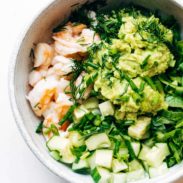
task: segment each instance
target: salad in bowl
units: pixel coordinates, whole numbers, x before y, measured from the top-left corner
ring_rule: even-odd
[[[173,16],[163,16],[157,11],[151,11],[143,8],[130,5],[110,10],[97,10],[94,2],[81,7],[73,12],[67,23],[60,25],[53,30],[51,42],[40,42],[30,51],[34,64],[29,76],[29,84],[31,88],[26,96],[36,116],[40,117],[40,123],[36,129],[36,133],[42,133],[45,138],[47,147],[51,155],[55,160],[65,164],[77,173],[90,174],[94,182],[105,183],[120,183],[152,178],[164,174],[171,167],[181,162],[183,158],[183,61],[183,42],[180,36],[180,28]]]

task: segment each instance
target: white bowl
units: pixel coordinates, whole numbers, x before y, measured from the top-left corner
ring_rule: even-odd
[[[28,79],[28,75],[30,71],[31,67],[31,61],[29,55],[34,43],[37,43],[41,41],[48,41],[50,38],[52,28],[56,25],[61,21],[65,20],[69,15],[71,11],[71,6],[75,4],[85,2],[82,0],[57,0],[52,3],[45,9],[42,11],[28,28],[25,32],[18,44],[14,56],[13,60],[11,60],[11,64],[9,72],[9,93],[10,95],[12,108],[16,122],[21,133],[24,139],[32,151],[41,162],[53,172],[57,175],[65,179],[70,182],[75,183],[88,183],[93,182],[90,176],[81,175],[76,173],[72,172],[72,170],[63,164],[57,162],[51,158],[45,145],[45,142],[42,136],[35,133],[35,129],[37,125],[39,120],[33,113],[25,97],[27,93],[29,88],[27,83]],[[133,2],[144,6],[150,8],[157,8],[168,14],[173,14],[183,27],[183,2],[170,0],[134,0]],[[182,164],[177,165],[170,169],[168,173],[159,177],[148,180],[141,180],[140,182],[148,183],[157,182],[155,183],[171,182],[179,178],[183,175],[183,162]],[[111,4],[115,5],[120,1],[115,0],[111,0]],[[125,0],[121,2],[132,2],[129,0]]]

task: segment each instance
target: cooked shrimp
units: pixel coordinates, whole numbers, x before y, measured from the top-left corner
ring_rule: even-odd
[[[37,70],[33,70],[29,75],[29,83],[32,87],[33,86],[39,81],[42,79],[42,74],[38,71]]]
[[[79,35],[82,31],[83,29],[87,27],[85,24],[76,24],[78,25],[73,24],[70,22],[68,22],[62,31],[55,33],[53,35],[59,38],[67,40],[70,39],[75,36]]]
[[[69,63],[71,59],[65,57],[61,55],[58,55],[54,57],[51,64],[54,65],[58,63],[66,63],[67,65],[68,61]]]
[[[94,85],[92,85],[88,86],[85,90],[85,91],[83,95],[83,99],[87,99],[89,96],[92,90],[93,86]]]
[[[57,37],[63,39],[68,40],[72,38],[73,31],[72,30],[72,23],[70,22],[65,25],[67,26],[64,26],[63,30],[59,32],[53,34],[54,37]]]
[[[55,38],[56,42],[55,40],[55,49],[57,53],[62,55],[65,56],[73,54],[80,52],[85,52],[87,51],[86,48],[85,48],[79,45],[81,44],[77,43],[76,43],[74,47],[73,45],[74,43],[68,41],[67,46],[66,45],[66,41],[64,42],[65,44],[64,46],[61,42],[63,41],[59,40],[59,42],[57,38]],[[70,43],[70,47],[69,45]]]
[[[69,109],[73,104],[72,100],[71,102],[71,97],[70,96],[63,93],[59,93],[59,95],[56,102],[59,106],[58,109],[59,109],[59,107],[61,108],[62,112],[60,114],[60,119],[62,119],[65,115]]]
[[[65,94],[66,93],[59,93],[59,95],[57,99],[56,103],[61,104],[61,106],[72,106],[73,104],[72,100],[71,102],[71,97],[70,96]]]
[[[44,125],[47,127],[49,127],[51,123],[57,124],[64,116],[67,112],[71,105],[73,105],[74,104],[70,101],[70,97],[63,93],[60,93],[56,101],[57,102],[51,102],[48,106],[47,108],[42,114],[45,119]]]
[[[57,87],[58,91],[58,93],[64,93],[64,90],[68,87],[70,82],[67,80],[63,78],[61,78],[58,83]]]
[[[81,35],[82,38],[83,36],[83,44],[87,46],[87,47],[91,45],[92,43],[100,41],[100,39],[99,35],[94,32],[93,30],[89,29],[83,29]]]
[[[75,87],[80,87],[81,86],[82,88],[81,84],[82,86],[83,77],[84,77],[86,73],[84,72],[82,72],[76,80],[75,85],[77,86]],[[88,86],[85,90],[83,94],[83,98],[86,99],[88,98],[93,87],[91,84],[90,86]],[[78,92],[77,97],[78,98],[80,98],[80,94]]]
[[[58,123],[65,115],[69,109],[71,104],[73,103],[69,102],[68,101],[69,97],[67,95],[61,94],[63,95],[60,95],[56,102],[52,102],[48,105],[47,109],[43,112],[44,122],[43,121],[44,127],[44,131],[46,132],[49,127],[53,124],[57,127],[58,130],[62,131],[65,128],[61,128],[59,124]],[[53,133],[51,132],[47,133],[44,133],[45,138],[48,139],[52,137]],[[69,126],[69,121],[68,124]]]
[[[33,110],[37,116],[41,116],[44,111],[45,111],[55,94],[57,90],[57,86],[58,82],[54,77],[48,77],[48,78],[40,80],[35,86],[29,93],[27,99],[28,97],[28,101],[29,100]]]
[[[46,120],[44,124],[47,128],[48,127],[50,126],[50,121],[56,124],[57,123],[59,122],[59,115],[57,111],[58,111],[57,109],[58,105],[54,102],[51,102],[48,107],[43,113],[44,114],[42,114],[45,119],[49,119],[51,120]]]
[[[75,84],[77,88],[82,82],[83,78],[84,77],[86,73],[84,72],[82,72],[78,77],[76,80]]]
[[[56,127],[59,128],[58,122],[63,118],[73,104],[71,100],[71,96],[69,94],[65,94],[65,90],[70,91],[69,81],[72,75],[67,75],[72,72],[72,68],[74,65],[73,59],[82,60],[86,55],[87,47],[93,43],[100,40],[99,36],[92,30],[88,29],[85,24],[74,25],[69,22],[64,28],[64,30],[57,33],[53,34],[54,43],[53,45],[49,45],[45,43],[39,43],[35,49],[35,55],[34,66],[36,69],[31,72],[29,78],[29,83],[33,88],[29,93],[27,98],[30,102],[32,108],[36,115],[44,117],[44,127],[49,128],[51,124],[55,124]],[[82,79],[85,74],[84,71],[78,78],[75,82],[75,85],[78,86],[82,83]],[[87,98],[92,87],[88,87],[85,92],[83,96]],[[51,133],[46,135],[46,138],[50,138]]]
[[[73,65],[74,67],[74,62],[70,59],[66,58],[62,56],[56,56],[53,60],[52,64],[53,63],[54,64],[53,69],[54,71],[57,75],[61,75],[62,76],[67,74],[71,72],[72,70]]]
[[[71,25],[66,26],[67,27],[69,26],[69,29],[65,29],[65,30],[59,33],[55,34],[54,34],[53,38],[55,41],[55,48],[56,52],[60,54],[65,56],[70,55],[77,53],[85,53],[87,50],[86,46],[87,46],[83,38],[82,32],[86,29],[86,25],[82,24],[76,25],[76,26],[69,24]],[[92,34],[91,36],[92,42],[94,38],[94,34]],[[87,35],[88,37],[90,36],[88,35]],[[85,34],[86,36],[86,33]],[[91,41],[90,42],[91,44]]]
[[[42,79],[46,77],[47,73],[47,71],[45,70],[34,70],[30,73],[29,78],[29,84],[33,87]]]
[[[77,24],[79,25],[74,25],[72,26],[72,30],[73,36],[78,35],[82,32],[83,28],[84,29],[88,27],[84,24]]]
[[[51,63],[52,58],[54,53],[54,51],[53,47],[45,43],[38,43],[40,44],[36,44],[38,45],[36,46],[34,54],[35,54],[34,67],[41,67],[39,66],[49,67]]]
[[[97,42],[101,40],[100,39],[98,35],[92,30],[88,29],[83,29],[80,35],[81,36],[76,36],[67,40],[57,37],[54,36],[53,38],[55,41],[55,48],[58,53],[65,56],[76,53],[85,53],[87,51],[87,47],[91,45],[93,42]]]

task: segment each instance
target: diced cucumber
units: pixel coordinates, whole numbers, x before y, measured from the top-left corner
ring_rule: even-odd
[[[109,101],[107,101],[99,104],[99,108],[101,112],[102,116],[114,115],[114,108],[113,104]]]
[[[92,155],[93,156],[89,158],[89,164],[91,168],[92,169],[98,166],[110,169],[112,165],[113,150],[112,152],[112,150],[104,149],[99,149],[101,150],[96,150],[96,152]]]
[[[95,115],[101,115],[101,113],[99,109],[97,108],[90,111]]]
[[[123,161],[122,160],[120,161],[117,159],[113,159],[112,164],[112,169],[114,173],[117,173],[128,168],[127,164]]]
[[[86,109],[90,110],[98,108],[99,104],[98,99],[93,97],[88,99],[83,103],[83,105]]]
[[[140,170],[137,170],[130,172],[127,173],[127,182],[137,181],[138,180],[146,178],[145,177],[145,171],[142,169],[138,169]]]
[[[129,152],[127,148],[120,148],[118,153],[118,157],[124,159],[128,159],[129,155]]]
[[[51,151],[50,154],[56,161],[59,161],[61,159],[60,152],[56,151]]]
[[[96,166],[95,159],[96,159],[95,155],[96,156],[94,152],[93,154],[89,156],[87,160],[88,160],[89,167],[90,167],[92,171]]]
[[[149,165],[144,161],[140,162],[142,163],[144,169],[148,174],[149,172]]]
[[[71,131],[70,133],[69,131],[69,137],[68,137],[70,140],[73,146],[78,147],[84,145],[84,141],[82,137],[79,133],[80,132],[75,131]]]
[[[70,140],[64,137],[58,136],[53,136],[47,143],[47,145],[50,151],[52,151],[56,150],[60,152],[66,148],[71,146]]]
[[[76,157],[71,153],[71,149],[72,145],[69,139],[65,138],[66,137],[57,136],[53,136],[47,143],[47,147],[48,147],[50,151],[58,151],[60,153],[61,157],[61,159],[59,159],[65,163],[69,163],[69,164],[74,162]]]
[[[91,173],[91,175],[95,183],[109,183],[109,182],[111,178],[111,172],[110,174],[109,170],[106,169],[101,167],[96,167]]]
[[[134,125],[131,125],[128,129],[128,135],[138,140],[141,139],[147,138],[146,137],[148,128],[151,122],[151,118],[147,117],[139,117]]]
[[[136,156],[138,156],[138,155],[140,151],[140,146],[141,148],[140,142],[132,142],[131,145],[133,149]]]
[[[68,164],[72,164],[76,159],[76,158],[72,153],[70,149],[65,150],[67,151],[63,151],[62,156],[60,160],[64,163]]]
[[[113,151],[111,150],[103,149],[99,149],[101,150],[96,150],[96,165],[103,167],[108,168],[110,169],[112,164]]]
[[[129,170],[130,172],[133,171],[141,169],[143,169],[143,167],[139,162],[138,160],[131,160],[133,161],[129,162]]]
[[[80,159],[78,163],[75,163],[75,161],[72,165],[72,169],[75,171],[77,171],[89,168],[89,165],[87,160],[84,160]]]
[[[143,147],[141,153],[140,151],[139,159],[141,159],[145,161],[146,161],[147,164],[152,167],[156,167],[160,166],[163,162],[163,161],[166,157],[167,156],[168,156],[170,152],[169,153],[168,145],[165,143],[157,143],[156,145],[151,148],[149,148],[145,146]]]
[[[111,178],[110,183],[126,183],[126,174],[124,173],[113,173],[112,175],[111,173]]]
[[[164,144],[162,143],[161,145],[157,146],[156,145],[146,154],[146,158],[145,160],[148,164],[148,165],[153,167],[157,167],[161,165],[163,161],[169,153],[169,152],[167,144],[162,145]]]
[[[83,155],[79,158],[82,159],[84,160],[85,159],[89,156],[90,156],[90,152],[87,151],[83,153]]]
[[[82,117],[85,117],[83,116],[89,113],[89,109],[88,111],[83,105],[81,105],[75,109],[74,112],[74,117],[75,121],[79,121]]]
[[[87,147],[90,151],[93,150],[98,149],[96,148],[110,147],[111,145],[111,143],[106,133],[99,133],[101,134],[97,134],[93,135],[86,140],[85,142]]]
[[[150,148],[148,146],[144,145],[143,145],[141,150],[139,154],[139,159],[143,160],[147,159],[146,158],[145,159],[146,155],[150,150]]]
[[[155,168],[151,167],[149,169],[149,174],[151,178],[159,176],[167,172],[168,170],[167,164],[165,163],[162,164],[158,167]]]
[[[156,143],[155,146],[156,146],[161,149],[161,150],[163,153],[165,157],[169,155],[170,153],[168,146],[166,143]]]

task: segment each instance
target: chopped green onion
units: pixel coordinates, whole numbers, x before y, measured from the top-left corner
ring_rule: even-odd
[[[99,67],[99,66],[91,62],[86,62],[85,65],[91,67],[95,69],[98,69]]]
[[[124,77],[128,82],[131,87],[135,92],[139,92],[139,90],[133,81],[127,74],[123,73],[122,77],[123,75]]]
[[[120,144],[121,146],[121,141],[120,141],[116,139],[114,142],[115,143],[114,150],[114,155],[117,156],[118,151],[119,153]]]
[[[73,105],[73,107],[72,105],[66,114],[58,124],[61,125],[67,120],[70,118],[76,107],[76,105]]]
[[[141,65],[140,64],[141,69],[143,69],[147,66],[148,62],[149,59],[151,55],[148,55],[143,61]]]
[[[156,85],[155,85],[150,77],[145,76],[144,78],[143,78],[146,83],[149,83],[147,84],[151,86],[150,87],[154,90],[156,90]]]
[[[98,183],[101,178],[101,177],[97,169],[98,168],[94,168],[91,173],[92,179],[93,177],[94,182]]]
[[[43,121],[41,121],[37,127],[35,132],[39,134],[42,133],[43,127]]]

